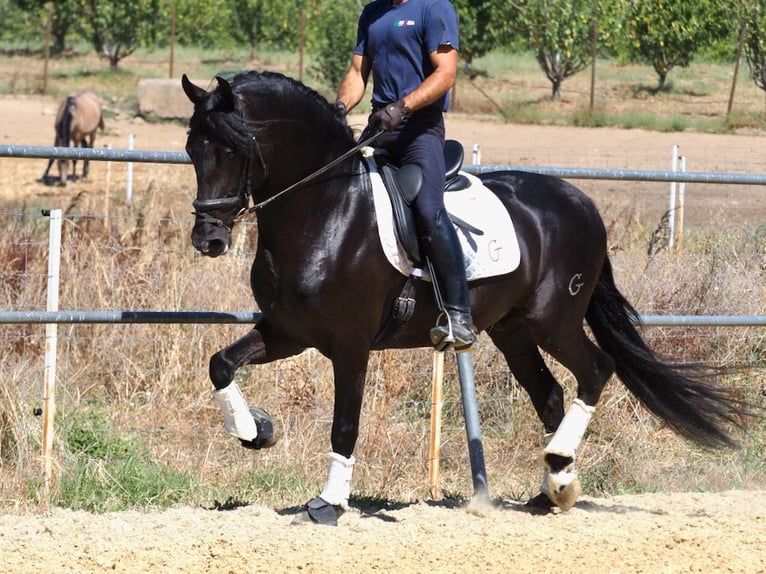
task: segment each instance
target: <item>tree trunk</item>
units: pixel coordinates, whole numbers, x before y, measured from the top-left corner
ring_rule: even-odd
[[[53,37],[53,42],[51,47],[51,51],[53,55],[58,55],[63,53],[65,49],[66,30],[63,31],[59,30],[54,30],[52,35]]]
[[[551,95],[553,101],[561,101],[561,87],[562,81],[558,79],[552,81],[552,97]]]

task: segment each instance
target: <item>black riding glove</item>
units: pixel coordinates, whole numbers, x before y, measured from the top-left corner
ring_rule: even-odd
[[[342,101],[338,100],[333,105],[340,115],[345,117],[347,114],[347,110],[346,106]]]
[[[375,129],[381,129],[387,132],[393,131],[402,124],[409,118],[411,111],[404,103],[401,99],[393,103],[387,105],[373,113],[369,119],[369,126]]]

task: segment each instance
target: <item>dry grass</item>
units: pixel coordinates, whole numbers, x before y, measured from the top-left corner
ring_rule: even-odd
[[[324,483],[332,412],[332,378],[329,362],[314,351],[271,365],[243,368],[237,378],[251,402],[270,411],[283,438],[273,449],[260,453],[245,451],[223,431],[219,413],[209,398],[208,356],[246,332],[245,325],[72,325],[59,327],[57,473],[70,464],[63,443],[79,414],[93,408],[109,420],[106,432],[118,437],[136,437],[148,448],[153,460],[193,477],[199,487],[187,502],[208,505],[214,500],[250,500],[280,506],[309,500]],[[135,203],[127,205],[112,192],[125,186],[116,169],[109,188],[93,182],[78,184],[79,195],[66,198],[61,299],[63,309],[249,310],[253,305],[247,281],[256,232],[254,224],[243,226],[236,251],[214,261],[196,256],[188,244],[194,183],[190,170],[165,165],[143,168]],[[759,214],[724,230],[702,204],[680,250],[646,255],[658,221],[635,203],[616,199],[615,184],[592,183],[609,230],[609,247],[621,289],[643,314],[762,314],[766,306],[766,229]],[[708,453],[685,444],[645,413],[615,379],[607,386],[581,452],[580,465],[586,492],[657,491],[732,488],[764,484],[766,427],[758,420],[735,453]],[[424,350],[376,352],[371,358],[354,481],[354,493],[403,501],[427,497],[431,351]],[[40,418],[34,414],[42,402],[44,327],[32,325],[0,325],[0,509],[13,510],[34,507],[40,495]],[[482,338],[474,357],[489,483],[492,495],[521,499],[536,494],[540,478],[541,429],[530,403],[486,338]],[[645,88],[655,83],[650,70],[599,62],[597,111],[629,122],[649,115],[663,118],[667,128],[680,116],[692,130],[722,129],[731,74],[727,67],[702,65],[675,72],[672,91],[653,95]],[[563,103],[548,102],[549,87],[532,60],[502,55],[479,63],[490,75],[460,80],[456,111],[497,115],[497,102],[517,119],[569,124],[587,107],[589,76],[583,73],[564,84]],[[723,382],[743,389],[749,399],[763,406],[766,381],[766,345],[763,328],[649,328],[642,331],[661,356],[744,368]],[[7,310],[44,310],[47,268],[47,221],[38,214],[46,199],[31,199],[3,205],[0,250],[0,305]],[[87,81],[108,96],[108,113],[130,113],[135,107],[135,86],[139,77],[164,77],[167,67],[158,55],[136,54],[118,75],[104,74],[103,63],[91,56],[53,61],[51,92],[60,95]],[[446,371],[441,485],[447,495],[470,496],[471,485],[457,374],[451,360]],[[39,58],[0,58],[0,91],[18,94],[39,90]],[[292,62],[247,62],[238,57],[200,65],[201,57],[180,54],[175,69],[195,77],[212,77],[216,69],[269,68],[296,75]],[[760,126],[764,96],[742,75],[734,110],[745,116],[745,125]],[[569,372],[551,365],[571,399],[575,384]],[[30,179],[10,166],[8,181]]]
[[[75,414],[91,408],[105,414],[114,435],[139,437],[156,461],[193,477],[200,487],[191,503],[209,504],[214,500],[252,500],[280,506],[309,499],[324,481],[332,410],[331,365],[314,350],[276,364],[244,368],[237,377],[250,401],[271,411],[282,439],[274,449],[256,454],[243,450],[221,429],[220,416],[209,397],[207,357],[247,331],[244,325],[72,325],[59,327],[58,435],[65,438]],[[104,219],[103,190],[87,190],[74,197],[66,210],[60,301],[63,309],[247,310],[253,306],[247,280],[256,230],[251,223],[242,227],[238,249],[224,258],[207,261],[187,247],[191,223],[186,198],[171,167],[158,168],[135,206],[114,201]],[[616,380],[607,387],[582,451],[581,468],[587,492],[732,488],[762,483],[766,475],[763,459],[765,430],[761,421],[743,441],[744,449],[731,454],[706,453],[683,443],[644,412]],[[646,256],[646,237],[617,232],[628,223],[616,220],[610,240],[621,245],[613,256],[623,290],[645,314],[758,314],[766,307],[762,235],[746,228],[688,240],[682,251]],[[397,501],[427,498],[431,352],[424,350],[378,352],[371,359],[353,492]],[[0,477],[3,509],[33,507],[39,495],[40,420],[33,411],[41,405],[43,326],[11,325],[1,327],[3,376],[0,385]],[[535,494],[539,482],[541,430],[530,404],[487,339],[482,338],[474,356],[490,487],[494,496],[524,498]],[[746,367],[742,374],[724,382],[743,388],[751,400],[762,403],[766,358],[763,329],[734,328],[650,328],[644,333],[660,354],[676,360],[694,360]],[[3,216],[5,240],[0,245],[3,309],[44,310],[47,256],[47,221],[23,207]],[[447,362],[442,455],[442,487],[448,496],[468,496],[472,491],[455,365]],[[575,384],[568,372],[552,365],[570,396]],[[62,442],[57,443],[57,464],[66,464]]]

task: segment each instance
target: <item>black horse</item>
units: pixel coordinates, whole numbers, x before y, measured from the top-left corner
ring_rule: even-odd
[[[322,171],[356,144],[348,123],[326,99],[303,84],[279,74],[251,72],[226,80],[217,77],[217,88],[208,92],[183,77],[183,89],[194,105],[186,148],[194,165],[198,185],[192,241],[195,249],[212,258],[228,252],[232,227],[245,210],[258,212],[258,252],[251,270],[251,288],[263,316],[247,335],[211,356],[209,373],[227,430],[252,449],[272,445],[270,419],[261,411],[249,408],[233,380],[236,370],[246,364],[262,364],[295,355],[312,346],[332,361],[336,397],[331,437],[332,450],[327,482],[320,496],[307,504],[311,516],[331,520],[348,502],[368,359],[371,350],[430,346],[429,331],[439,313],[430,284],[422,281],[415,284],[415,311],[406,323],[392,319],[392,311],[408,279],[387,261],[380,243],[367,163],[359,152]],[[514,218],[522,264],[513,272],[469,282],[474,322],[503,353],[515,378],[528,393],[550,441],[545,448],[543,489],[533,502],[570,508],[578,495],[574,455],[607,379],[614,373],[647,408],[685,438],[709,447],[733,446],[729,426],[742,426],[746,407],[731,391],[717,386],[687,370],[658,360],[632,325],[638,314],[616,288],[606,248],[606,231],[596,207],[578,188],[558,178],[516,171],[500,171],[480,176]],[[547,367],[539,349],[543,349],[575,375],[578,397],[565,413],[562,389]],[[598,346],[583,331],[585,317]],[[295,186],[296,181],[319,170],[321,174]]]

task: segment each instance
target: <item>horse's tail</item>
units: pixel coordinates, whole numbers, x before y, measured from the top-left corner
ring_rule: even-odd
[[[57,145],[67,147],[69,146],[73,117],[73,111],[76,107],[76,102],[74,96],[68,96],[64,104],[60,120],[57,126]]]
[[[747,415],[751,414],[747,405],[734,390],[720,387],[710,381],[715,369],[706,370],[688,365],[671,365],[656,358],[633,325],[633,321],[639,321],[638,313],[619,291],[615,285],[610,261],[607,256],[586,314],[586,319],[599,346],[614,359],[616,374],[634,396],[650,411],[686,439],[706,447],[737,446],[728,431],[730,425],[743,429]]]

